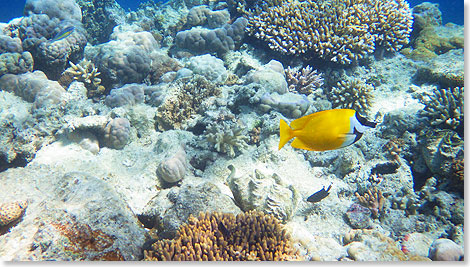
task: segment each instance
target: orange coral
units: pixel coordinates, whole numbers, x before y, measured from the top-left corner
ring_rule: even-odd
[[[232,214],[210,213],[200,214],[198,218],[191,216],[186,224],[182,225],[178,231],[174,240],[160,240],[153,244],[151,250],[144,251],[145,256],[144,260],[161,261],[171,260],[176,261],[186,260],[193,261],[206,261],[210,260],[231,261],[260,260],[279,261],[301,259],[297,252],[293,249],[290,237],[285,230],[282,230],[279,221],[271,215],[266,215],[260,212],[255,211],[251,211],[236,216]]]

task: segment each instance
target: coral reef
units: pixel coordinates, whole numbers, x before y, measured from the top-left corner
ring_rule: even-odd
[[[355,195],[358,200],[359,203],[370,209],[374,217],[377,218],[379,217],[379,214],[383,213],[384,209],[385,199],[381,191],[374,186],[372,189],[369,189],[362,195],[356,192]]]
[[[222,27],[214,29],[198,28],[193,28],[189,30],[181,31],[176,34],[175,41],[176,46],[181,49],[186,49],[194,53],[204,54],[209,52],[218,54],[220,56],[231,50],[233,50],[240,45],[245,33],[244,30],[248,21],[244,18],[240,17],[235,20],[232,24],[226,24]]]
[[[213,96],[218,96],[221,92],[219,87],[212,83],[211,83],[201,75],[195,75],[188,79],[182,79],[171,85],[164,101],[158,108],[158,112],[156,117],[159,129],[185,129],[190,122],[194,120],[194,116],[203,112],[205,106],[210,106],[203,103],[211,100],[209,98]]]
[[[344,80],[337,82],[336,87],[332,87],[332,88],[328,95],[331,101],[334,108],[347,108],[354,109],[361,113],[367,113],[371,106],[373,99],[373,93],[374,87],[360,79],[356,78],[351,78],[353,79]]]
[[[294,250],[290,237],[274,217],[258,212],[253,211],[235,216],[231,214],[210,213],[200,214],[198,218],[190,217],[187,223],[178,230],[175,240],[160,240],[153,244],[151,250],[144,251],[145,255],[145,260],[164,261],[204,260],[233,261],[260,260],[264,261],[295,260],[299,260],[303,258]]]
[[[434,90],[433,94],[427,94],[419,96],[421,101],[425,106],[422,113],[429,118],[432,126],[436,126],[440,128],[451,128],[463,134],[464,120],[464,87],[456,87],[446,89]]]
[[[269,92],[275,92],[281,94],[288,92],[288,85],[285,78],[284,68],[281,62],[274,60],[272,60],[266,64],[258,69],[250,70],[245,77],[245,83],[251,83],[258,84],[262,87]]]
[[[186,173],[188,167],[186,161],[186,154],[183,148],[181,148],[170,157],[163,160],[158,166],[156,172],[157,176],[163,180],[168,183],[175,183],[183,179]]]
[[[35,14],[45,14],[52,18],[57,18],[61,20],[71,20],[82,21],[82,15],[80,7],[74,0],[40,0],[42,1],[34,0],[27,0],[24,9],[24,13],[28,15]]]
[[[247,147],[246,141],[248,138],[244,132],[244,128],[237,123],[232,123],[225,121],[221,123],[215,123],[208,125],[204,133],[206,139],[213,147],[217,152],[225,153],[232,158],[236,156],[236,151],[240,152]]]
[[[116,118],[109,121],[104,129],[104,135],[103,139],[105,146],[116,149],[121,149],[129,142],[130,136],[130,125],[129,121],[125,118]]]
[[[105,104],[111,107],[118,107],[126,105],[133,105],[144,102],[144,87],[140,84],[127,84],[122,87],[113,89],[112,89],[110,93],[105,100]]]
[[[83,52],[87,41],[84,31],[80,24],[80,20],[60,20],[55,17],[51,17],[42,13],[40,14],[33,14],[22,19],[19,26],[19,37],[22,41],[23,49],[30,52],[34,59],[35,69],[40,70],[46,73],[50,79],[58,80],[60,76],[69,61],[76,61],[83,56]],[[60,32],[64,29],[72,25],[74,29],[70,35],[63,39],[55,41],[49,41]]]
[[[124,10],[122,10],[115,0],[76,0],[77,4],[80,6],[82,15],[82,23],[89,36],[89,42],[94,45],[100,44],[108,41],[114,27],[121,22],[124,15]]]
[[[297,93],[308,95],[315,92],[315,91],[320,89],[323,85],[323,79],[321,73],[317,73],[317,70],[313,70],[312,66],[307,66],[301,69],[300,71],[292,69],[289,66],[286,71],[286,76],[289,87],[289,91],[294,92],[299,92]]]
[[[408,42],[412,24],[412,18],[411,11],[407,2],[402,0],[386,1],[381,0],[365,1],[337,1],[333,0],[317,1],[287,1],[282,5],[272,7],[258,15],[251,15],[248,20],[248,30],[249,34],[266,41],[271,49],[287,54],[301,54],[310,53],[318,57],[343,64],[349,64],[353,61],[360,59],[372,52],[378,47],[383,47],[387,50],[396,51]]]

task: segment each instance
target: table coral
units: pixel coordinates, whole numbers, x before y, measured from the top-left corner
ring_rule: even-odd
[[[198,218],[191,216],[186,224],[182,225],[178,231],[174,240],[160,240],[153,244],[150,250],[144,250],[145,260],[150,261],[243,261],[250,260],[273,261],[302,260],[301,256],[295,251],[290,237],[282,227],[278,220],[271,216],[258,212],[251,211],[237,216],[229,213],[201,213]]]
[[[287,54],[298,55],[308,53],[327,60],[344,64],[349,64],[373,52],[378,46],[391,51],[397,51],[404,45],[408,43],[412,24],[411,10],[407,2],[402,0],[387,1],[379,0],[357,0],[341,1],[333,0],[315,1],[309,0],[300,2],[291,0],[287,0],[281,5],[272,7],[258,15],[248,16],[248,32],[257,38],[266,41],[271,49]]]

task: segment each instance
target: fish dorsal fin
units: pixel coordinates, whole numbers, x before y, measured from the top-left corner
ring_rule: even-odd
[[[318,116],[318,113],[314,113],[297,119],[291,122],[290,125],[291,129],[295,130],[299,129],[303,129],[306,124],[314,117]]]

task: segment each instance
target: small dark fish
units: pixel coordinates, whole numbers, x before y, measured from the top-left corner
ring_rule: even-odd
[[[69,26],[67,27],[58,33],[55,37],[50,40],[50,42],[53,42],[61,40],[67,37],[68,36],[74,31],[75,27],[73,26]]]
[[[218,230],[222,232],[223,236],[225,237],[229,236],[230,232],[229,231],[223,223],[222,221],[219,221],[218,226]]]
[[[328,188],[325,191],[325,187],[324,187],[320,190],[308,197],[307,200],[309,202],[315,203],[320,201],[329,195],[329,190],[330,190],[332,185],[330,184]]]

